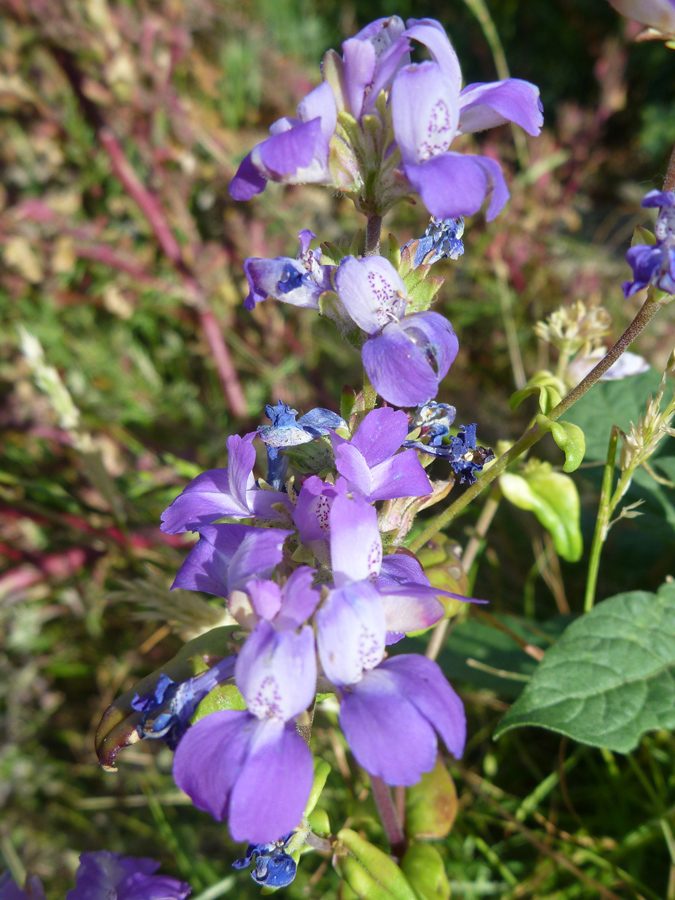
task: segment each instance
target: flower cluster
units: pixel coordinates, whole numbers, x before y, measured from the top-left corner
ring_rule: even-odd
[[[178,687],[163,675],[154,694],[135,699],[134,708],[152,716],[138,727],[141,735],[177,738],[174,766],[175,781],[197,805],[219,820],[228,819],[232,837],[258,845],[278,841],[301,823],[313,780],[312,753],[296,726],[314,704],[318,685],[340,698],[340,724],[356,759],[368,772],[392,784],[411,785],[435,765],[438,732],[451,753],[460,756],[466,735],[462,704],[434,662],[416,655],[388,656],[386,648],[408,632],[426,629],[444,617],[440,596],[465,599],[431,586],[414,555],[386,552],[378,523],[377,502],[430,496],[433,488],[415,450],[403,448],[411,428],[405,411],[385,408],[370,411],[352,432],[336,414],[329,436],[321,436],[328,418],[328,410],[313,411],[295,422],[295,412],[281,402],[267,412],[276,425],[260,428],[261,439],[288,447],[308,441],[303,426],[313,428],[333,459],[332,472],[289,479],[283,492],[253,478],[253,435],[228,440],[228,469],[208,471],[190,483],[163,515],[164,531],[197,530],[199,539],[178,572],[173,587],[205,591],[224,598],[230,613],[248,636],[236,655]],[[198,697],[232,675],[246,708],[212,712],[186,728]],[[258,862],[270,855],[258,850]]]
[[[82,853],[76,876],[76,886],[66,893],[66,900],[150,900],[185,900],[190,894],[189,886],[170,877],[155,874],[160,864],[152,859],[126,857],[106,851]],[[45,900],[44,890],[38,878],[32,877],[27,880],[24,889],[19,888],[8,873],[0,877],[0,900]]]
[[[352,195],[368,214],[382,215],[397,201],[413,192],[420,196],[431,214],[441,219],[475,214],[489,197],[487,216],[490,220],[504,207],[509,195],[499,164],[489,157],[464,154],[450,149],[456,137],[512,122],[536,136],[543,122],[538,88],[518,78],[463,87],[459,61],[440,23],[431,19],[409,19],[406,24],[397,16],[378,19],[342,44],[342,56],[330,50],[322,64],[323,81],[299,103],[297,118],[281,118],[270,127],[270,137],[255,147],[243,161],[229,188],[234,199],[247,200],[264,189],[267,181],[326,184]],[[432,57],[423,63],[411,63],[410,53],[415,44],[422,45]]]
[[[247,199],[263,190],[267,181],[326,184],[350,194],[369,219],[364,257],[327,244],[313,249],[314,232],[301,229],[297,257],[245,260],[249,311],[268,297],[328,315],[361,353],[367,379],[360,394],[343,396],[342,416],[323,408],[299,414],[282,401],[265,407],[270,424],[227,439],[227,467],[203,472],[188,485],[161,516],[165,533],[197,532],[198,538],[177,573],[173,586],[222,597],[231,626],[212,630],[182,649],[182,657],[107,712],[97,741],[109,765],[120,747],[139,738],[159,738],[174,751],[173,778],[198,807],[227,822],[233,839],[250,843],[237,868],[253,865],[253,880],[273,888],[287,885],[294,877],[297,852],[307,837],[322,763],[312,759],[311,732],[317,695],[333,695],[339,705],[339,724],[356,761],[373,777],[398,786],[413,785],[436,764],[439,735],[448,751],[459,758],[467,736],[463,704],[433,660],[394,647],[406,634],[422,632],[456,612],[457,602],[472,599],[430,583],[417,557],[404,546],[416,513],[445,497],[456,481],[472,483],[493,452],[476,444],[476,424],[453,429],[455,408],[433,400],[460,347],[450,321],[428,309],[443,280],[429,273],[434,262],[462,255],[464,220],[488,201],[487,218],[494,218],[509,196],[498,162],[486,157],[465,155],[450,149],[455,136],[513,122],[535,135],[543,124],[537,87],[516,79],[462,88],[458,59],[438,21],[377,19],[323,60],[323,82],[300,103],[297,118],[280,119],[241,165],[230,187],[233,198]],[[400,248],[392,241],[388,257],[376,256],[382,214],[411,193],[419,193],[433,217],[424,235]],[[255,477],[256,441],[262,442],[267,460],[266,478]],[[432,60],[411,64],[410,52],[416,42],[428,50]],[[432,483],[426,471],[432,465],[443,476]]]

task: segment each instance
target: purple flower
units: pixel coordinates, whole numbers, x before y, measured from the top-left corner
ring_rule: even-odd
[[[396,454],[405,440],[408,432],[408,420],[405,412],[387,407],[369,412],[349,442],[336,435],[332,436],[337,471],[347,480],[350,490],[356,490],[371,502],[402,497],[424,496],[432,492],[431,484],[414,450],[406,450],[402,453]]]
[[[466,735],[466,721],[462,702],[450,686],[436,663],[420,655],[399,655],[388,659],[366,672],[358,682],[344,686],[341,692],[340,725],[356,759],[369,773],[380,777],[391,785],[414,785],[424,773],[433,770],[437,754],[436,731],[440,735],[449,751],[456,757],[462,756]]]
[[[400,38],[404,32],[404,22],[397,16],[392,16],[375,20],[342,44],[343,55],[344,99],[350,112],[357,120],[374,109],[379,93],[390,85],[392,79],[409,47],[408,41]]]
[[[390,564],[389,557],[382,559],[382,543],[375,509],[357,494],[351,497],[342,494],[334,498],[330,510],[330,551],[334,585],[337,590],[349,585],[350,591],[344,595],[334,591],[317,615],[317,622],[326,621],[326,608],[337,604],[341,607],[355,597],[377,597],[382,609],[382,647],[389,636],[394,641],[394,635],[427,628],[439,621],[443,614],[443,608],[437,597],[445,592],[430,586],[418,563],[416,569],[410,564],[405,571],[411,577],[393,582],[392,571],[401,574],[400,566]],[[342,639],[338,629],[330,639],[338,642]],[[339,599],[331,599],[335,593]]]
[[[666,293],[675,294],[675,193],[670,191],[664,192],[653,190],[643,198],[642,207],[659,209],[654,231],[656,245],[635,245],[627,251],[626,258],[633,271],[633,282],[623,282],[623,290],[626,297],[652,284],[658,289]]]
[[[314,637],[311,627],[305,625],[298,634],[288,630],[279,631],[262,619],[243,647],[236,661],[235,680],[248,706],[247,711],[219,711],[206,716],[190,728],[179,744],[174,759],[174,777],[178,786],[190,796],[197,807],[209,812],[216,820],[228,819],[232,838],[253,843],[275,842],[297,826],[304,812],[313,780],[312,756],[305,742],[295,728],[293,720],[313,702],[316,689],[316,667]]]
[[[298,105],[298,119],[283,117],[270,127],[270,138],[255,147],[251,153],[244,159],[230,185],[231,196],[237,200],[247,200],[264,190],[267,180],[292,184],[301,183],[330,183],[332,179],[329,167],[329,142],[335,131],[337,120],[337,107],[333,93],[328,83],[322,83],[305,97]]]
[[[210,470],[201,474],[194,479],[162,514],[162,531],[171,534],[189,530],[197,531],[202,527],[224,517],[273,519],[281,517],[272,505],[280,502],[288,505],[288,499],[285,494],[275,491],[263,490],[257,487],[253,473],[256,455],[252,442],[255,434],[249,434],[244,437],[233,435],[227,439],[228,468]]]
[[[106,851],[82,853],[76,875],[76,886],[66,894],[66,900],[184,900],[192,892],[187,884],[170,877],[154,874],[161,864],[149,858],[124,857],[120,854]],[[0,876],[0,900],[44,900],[45,894],[38,878],[28,878],[25,890],[20,890],[9,875]]]
[[[436,729],[452,753],[461,755],[465,738],[465,719],[461,701],[447,683],[437,665],[424,657],[403,656],[383,661],[387,631],[392,629],[384,604],[398,611],[396,576],[403,577],[415,571],[414,563],[399,561],[388,571],[383,583],[384,596],[368,578],[368,569],[378,571],[377,546],[366,516],[364,501],[339,497],[334,500],[331,512],[331,552],[335,550],[333,566],[336,586],[317,613],[317,645],[324,674],[336,687],[341,698],[340,724],[358,762],[372,774],[380,776],[389,783],[405,785],[416,783],[423,773],[433,768],[437,752]],[[406,583],[409,600],[420,602],[419,586]],[[350,581],[351,572],[367,576],[358,581]],[[349,565],[346,553],[361,555]],[[441,593],[429,586],[428,594]],[[348,522],[353,532],[350,537]]]
[[[404,36],[419,41],[427,47],[434,60],[404,67],[395,77],[391,91],[391,107],[395,135],[402,159],[402,170],[412,187],[421,197],[431,214],[442,219],[473,215],[490,195],[487,217],[491,221],[503,207],[509,195],[499,164],[488,157],[458,154],[449,149],[456,135],[480,131],[513,121],[533,136],[539,134],[543,120],[538,88],[528,82],[512,79],[486,84],[472,84],[461,90],[461,73],[456,55],[439,23],[434,20],[408,20]]]
[[[320,265],[321,249],[309,250],[310,241],[317,236],[307,228],[298,233],[300,240],[300,248],[296,259],[281,257],[273,259],[249,258],[245,261],[244,266],[250,292],[244,303],[245,309],[253,309],[255,305],[270,296],[299,307],[319,309],[319,299],[322,293],[332,288],[330,274],[335,267]]]
[[[623,15],[666,35],[675,34],[675,0],[609,0],[612,6]]]
[[[207,592],[226,598],[232,590],[243,588],[252,578],[268,578],[283,557],[283,543],[292,531],[273,528],[261,528],[236,524],[216,524],[199,528],[200,538],[180,568],[171,588],[182,588]]]
[[[286,848],[294,835],[290,835],[277,841],[257,844],[249,844],[245,857],[234,862],[233,867],[237,869],[247,868],[253,860],[254,866],[251,876],[256,883],[273,887],[286,887],[294,880],[297,869],[295,860],[286,852]]]
[[[0,878],[0,900],[45,900],[45,895],[44,890],[40,881],[35,875],[26,879],[25,889],[21,890],[14,881],[9,873],[4,873]]]
[[[320,598],[319,593],[313,586],[315,571],[307,566],[301,566],[294,571],[282,587],[272,581],[264,579],[254,579],[247,583],[246,590],[250,604],[249,608],[245,611],[240,597],[230,601],[229,608],[232,615],[244,626],[253,627],[261,618],[271,622],[277,630],[293,630],[301,626],[313,615]]]
[[[143,714],[137,729],[140,738],[161,738],[173,751],[190,726],[190,720],[199,704],[216,686],[232,677],[234,673],[235,657],[228,657],[206,671],[183,682],[174,682],[166,675],[162,673],[153,694],[136,695],[131,702],[131,707]]]
[[[361,259],[349,256],[342,260],[336,275],[336,286],[341,301],[349,316],[369,337],[362,349],[363,364],[374,387],[386,401],[396,406],[414,406],[436,395],[439,384],[457,355],[458,341],[450,323],[436,312],[422,312],[405,315],[407,297],[403,281],[392,265],[382,257],[368,257]]]
[[[120,854],[103,851],[84,853],[80,856],[80,863],[76,876],[76,886],[66,894],[66,900],[138,900],[184,900],[191,892],[189,886],[170,877],[154,874],[159,867],[160,863],[148,858],[124,857]]]

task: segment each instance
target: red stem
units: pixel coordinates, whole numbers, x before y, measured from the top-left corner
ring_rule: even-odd
[[[79,101],[86,118],[95,129],[99,142],[108,155],[113,172],[136,203],[148,222],[164,254],[171,262],[194,299],[201,326],[204,331],[227,401],[234,416],[242,418],[247,414],[246,400],[228,349],[216,319],[205,294],[191,269],[184,260],[181,249],[168,223],[163,207],[157,198],[141,181],[111,129],[107,126],[99,108],[84,92],[82,84],[82,75],[72,54],[59,47],[53,51]]]

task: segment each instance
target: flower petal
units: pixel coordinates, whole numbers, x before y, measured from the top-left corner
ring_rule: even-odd
[[[240,774],[248,753],[251,740],[258,725],[258,720],[248,712],[228,710],[209,714],[194,724],[180,741],[174,756],[173,771],[174,779],[179,788],[188,794],[197,807],[210,813],[216,819],[221,821],[228,816],[231,791]]]
[[[529,82],[519,79],[508,79],[491,83],[479,83],[468,85],[460,94],[460,114],[459,133],[464,134],[481,131],[501,125],[507,122],[512,122],[524,129],[528,134],[536,136],[540,133],[543,122],[543,107],[539,98],[539,88]]]
[[[243,201],[247,201],[257,194],[262,192],[265,188],[268,180],[260,173],[252,161],[252,155],[250,152],[243,160],[229,186],[230,194],[234,200]]]
[[[401,409],[396,411],[388,407],[384,407],[369,412],[362,421],[352,439],[351,443],[360,450],[369,467],[373,467],[387,460],[400,448],[408,433],[408,417]]]
[[[270,296],[277,300],[302,308],[318,309],[322,288],[311,279],[305,267],[297,260],[285,257],[273,258],[275,259],[249,258],[243,264],[250,292],[244,303],[245,308],[250,309]]]
[[[432,770],[436,762],[437,742],[434,730],[426,719],[403,693],[399,691],[398,686],[381,667],[365,674],[362,680],[343,695],[340,708],[340,726],[356,759],[370,774],[383,778],[387,783],[397,785],[411,785],[417,783],[423,773]]]
[[[313,630],[307,625],[297,634],[291,631],[277,631],[269,621],[261,620],[246,641],[237,658],[235,666],[235,681],[245,700],[249,711],[259,719],[274,718],[285,722],[304,711],[314,699],[316,684],[316,656]]]
[[[406,176],[420,196],[431,214],[440,218],[452,218],[476,214],[489,194],[490,200],[486,216],[489,222],[498,214],[508,200],[509,193],[498,163],[488,157],[465,155],[449,152],[428,160],[420,165],[404,165]]]
[[[410,583],[416,583],[428,586],[430,582],[417,558],[408,552],[399,552],[386,555],[383,559],[380,574],[375,586],[379,589],[389,586],[393,586]]]
[[[225,597],[234,589],[242,587],[254,577],[268,577],[281,559],[283,542],[292,532],[280,529],[264,529],[236,524],[207,525],[200,529],[200,538],[178,571],[172,587],[203,591]]]
[[[447,151],[456,135],[459,118],[459,100],[450,80],[436,63],[425,62],[405,67],[397,75],[391,90],[391,111],[396,139],[404,164],[417,165]]]
[[[337,495],[333,501],[330,510],[330,549],[334,583],[337,588],[349,582],[370,580],[374,581],[379,573],[382,557],[382,544],[378,526],[376,510],[360,496]]]
[[[275,628],[280,629],[294,629],[305,623],[313,614],[320,599],[319,591],[312,587],[315,570],[305,566],[301,566],[293,572],[284,586],[283,591],[283,599],[281,609],[275,621]]]
[[[412,407],[437,395],[438,387],[438,380],[434,371],[421,349],[416,346],[408,335],[398,323],[392,323],[383,329],[381,334],[366,341],[362,349],[362,358],[365,369],[371,382],[380,396],[388,402],[400,407]]]
[[[368,334],[372,334],[378,331],[393,318],[403,314],[404,306],[402,298],[406,295],[405,286],[399,274],[389,262],[382,257],[376,256],[359,259],[349,256],[342,260],[335,276],[337,292],[347,312],[354,322]]]
[[[355,490],[370,502],[372,485],[371,472],[361,452],[349,442],[334,436],[333,442],[336,470],[347,480],[350,490]]]
[[[429,479],[414,450],[405,450],[390,459],[374,467],[371,471],[372,484],[370,493],[367,498],[372,502],[388,499],[395,499],[401,497],[418,497],[430,495],[433,490]]]
[[[296,124],[286,130],[276,133],[253,149],[251,156],[252,163],[275,181],[283,181],[296,175],[299,170],[306,168],[310,165],[318,148],[323,142],[321,121],[318,117],[310,121]]]
[[[233,788],[230,809],[229,826],[233,840],[260,843],[278,840],[299,825],[312,787],[314,771],[311,753],[307,745],[292,725],[282,726],[276,722],[260,723],[256,731],[250,754]]]
[[[362,581],[345,585],[331,593],[317,613],[317,642],[320,660],[326,677],[336,685],[350,685],[360,681],[364,669],[371,669],[380,662],[384,653],[386,627],[383,606],[380,596],[372,584],[366,581]]]
[[[380,589],[385,615],[386,629],[391,632],[404,633],[426,629],[440,621],[444,614],[444,608],[437,598],[437,594],[441,592],[432,587],[411,584],[396,587]]]
[[[425,18],[427,19],[410,19],[406,21],[407,28],[403,36],[414,39],[427,47],[435,61],[452,84],[453,92],[459,95],[462,79],[460,65],[457,55],[449,41],[444,28],[437,20]]]
[[[431,723],[441,736],[448,749],[456,758],[460,758],[463,752],[466,738],[466,719],[462,701],[448,683],[439,666],[431,660],[416,653],[391,657],[379,666],[394,678],[399,689]]]

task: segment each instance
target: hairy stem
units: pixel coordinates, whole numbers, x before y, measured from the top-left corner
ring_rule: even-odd
[[[414,553],[440,531],[479,494],[501,474],[504,470],[548,433],[534,423],[509,450],[498,459],[453,503],[437,516],[417,538],[410,544],[409,549]],[[621,337],[589,374],[547,415],[552,422],[558,419],[587,392],[616,361],[640,333],[663,304],[653,299],[653,290],[650,286],[645,302],[642,307]]]
[[[369,256],[378,255],[380,251],[380,245],[382,222],[382,217],[377,215],[368,217],[367,224],[366,237],[365,256]]]

